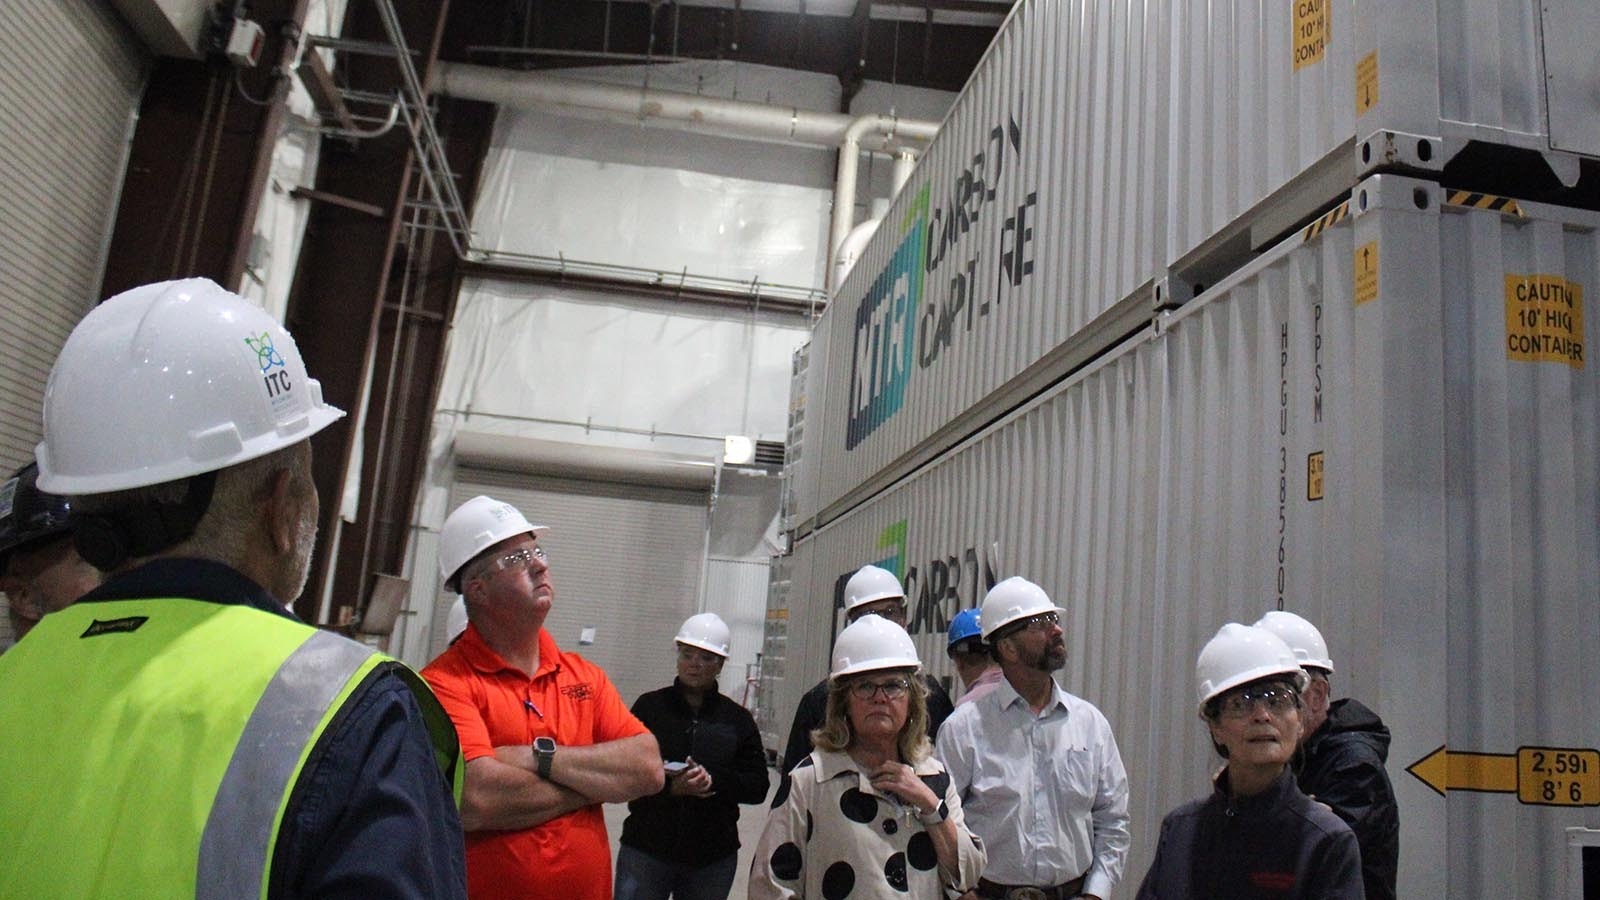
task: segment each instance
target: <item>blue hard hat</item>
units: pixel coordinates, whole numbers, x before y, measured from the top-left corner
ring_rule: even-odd
[[[966,639],[981,637],[980,609],[974,608],[961,611],[952,619],[948,632],[947,649]]]

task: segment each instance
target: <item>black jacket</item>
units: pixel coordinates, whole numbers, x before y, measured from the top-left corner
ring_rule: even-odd
[[[1363,897],[1359,853],[1354,835],[1342,821],[1323,806],[1310,800],[1297,788],[1287,767],[1274,786],[1254,797],[1235,799],[1228,795],[1226,770],[1218,777],[1214,794],[1173,810],[1163,820],[1156,855],[1138,891],[1137,900],[1266,900],[1359,900]]]
[[[811,731],[821,726],[825,718],[829,679],[825,679],[806,692],[798,705],[788,737],[779,772],[785,776],[812,751]],[[938,680],[929,675],[924,675],[923,679],[927,689],[927,731],[930,741],[935,739],[938,729],[953,711],[953,705],[948,694]]]
[[[1328,805],[1355,832],[1362,854],[1363,876],[1368,900],[1393,900],[1396,895],[1399,831],[1397,801],[1385,766],[1391,733],[1374,712],[1352,698],[1331,703],[1327,720],[1304,742],[1297,783],[1303,792]]]
[[[708,694],[697,716],[689,707],[676,678],[673,685],[641,695],[631,709],[656,738],[664,761],[683,761],[690,757],[711,775],[714,796],[705,799],[669,796],[670,781],[656,794],[631,801],[620,842],[664,861],[698,867],[724,858],[739,849],[738,805],[763,803],[770,783],[765,753],[755,722],[749,712],[720,693]]]

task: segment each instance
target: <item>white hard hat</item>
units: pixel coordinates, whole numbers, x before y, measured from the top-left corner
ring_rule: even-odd
[[[50,374],[43,403],[44,440],[37,446],[40,489],[66,496],[112,492],[166,482],[221,469],[262,456],[308,438],[345,414],[323,401],[320,384],[309,377],[293,338],[268,313],[207,279],[198,278],[140,286],[106,300],[84,317],[69,335]]]
[[[1317,628],[1301,616],[1287,611],[1272,610],[1255,623],[1255,627],[1264,628],[1274,633],[1288,645],[1302,667],[1314,667],[1333,673],[1334,669],[1325,641]]]
[[[708,612],[694,615],[684,621],[675,638],[675,642],[711,652],[726,659],[729,655],[730,628],[717,614]]]
[[[463,597],[458,595],[448,612],[446,624],[447,642],[453,641],[464,632],[469,622],[465,601]]]
[[[868,614],[848,625],[839,635],[833,650],[830,679],[881,669],[921,668],[916,650],[907,632],[897,624],[875,614]]]
[[[980,619],[983,639],[987,641],[995,632],[1016,621],[1049,612],[1064,613],[1063,609],[1056,606],[1041,587],[1019,576],[1012,576],[996,584],[987,592],[980,609]]]
[[[530,524],[520,511],[509,504],[480,495],[463,503],[447,517],[441,530],[439,545],[439,567],[447,589],[459,591],[457,579],[460,569],[484,550],[505,539],[523,533],[538,534],[548,530],[546,526]]]
[[[890,572],[878,566],[869,564],[862,567],[847,580],[845,591],[845,608],[847,612],[867,603],[885,599],[904,599],[905,593],[898,579]]]
[[[1292,651],[1278,636],[1263,628],[1227,622],[1200,652],[1196,666],[1199,707],[1201,714],[1209,700],[1235,687],[1275,675],[1289,675],[1300,689],[1304,688],[1306,677]]]

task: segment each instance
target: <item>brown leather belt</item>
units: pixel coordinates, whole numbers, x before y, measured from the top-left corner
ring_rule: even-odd
[[[980,877],[977,892],[980,896],[994,900],[1068,900],[1080,894],[1086,878],[1081,876],[1073,880],[1055,886],[1043,887],[999,884]]]

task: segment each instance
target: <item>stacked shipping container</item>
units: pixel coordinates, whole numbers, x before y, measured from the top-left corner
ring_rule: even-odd
[[[1284,605],[1322,624],[1340,668],[1335,690],[1372,701],[1396,732],[1389,771],[1401,795],[1403,896],[1567,896],[1567,842],[1593,842],[1600,825],[1600,724],[1583,707],[1600,637],[1600,430],[1581,307],[1600,266],[1594,214],[1482,193],[1496,184],[1593,206],[1600,117],[1593,48],[1600,44],[1600,6],[1573,1],[1449,0],[1401,4],[1302,0],[1237,4],[1022,2],[816,331],[806,386],[805,452],[792,473],[798,535],[786,590],[787,677],[764,695],[782,720],[826,665],[841,578],[868,561],[902,572],[912,594],[912,629],[926,662],[944,671],[942,628],[1000,575],[1029,574],[1069,607],[1067,687],[1099,704],[1116,727],[1135,787],[1134,853],[1127,880],[1142,877],[1162,811],[1202,792],[1213,758],[1190,706],[1194,654],[1220,623]],[[1496,778],[1485,784],[1453,754],[1483,754]]]

